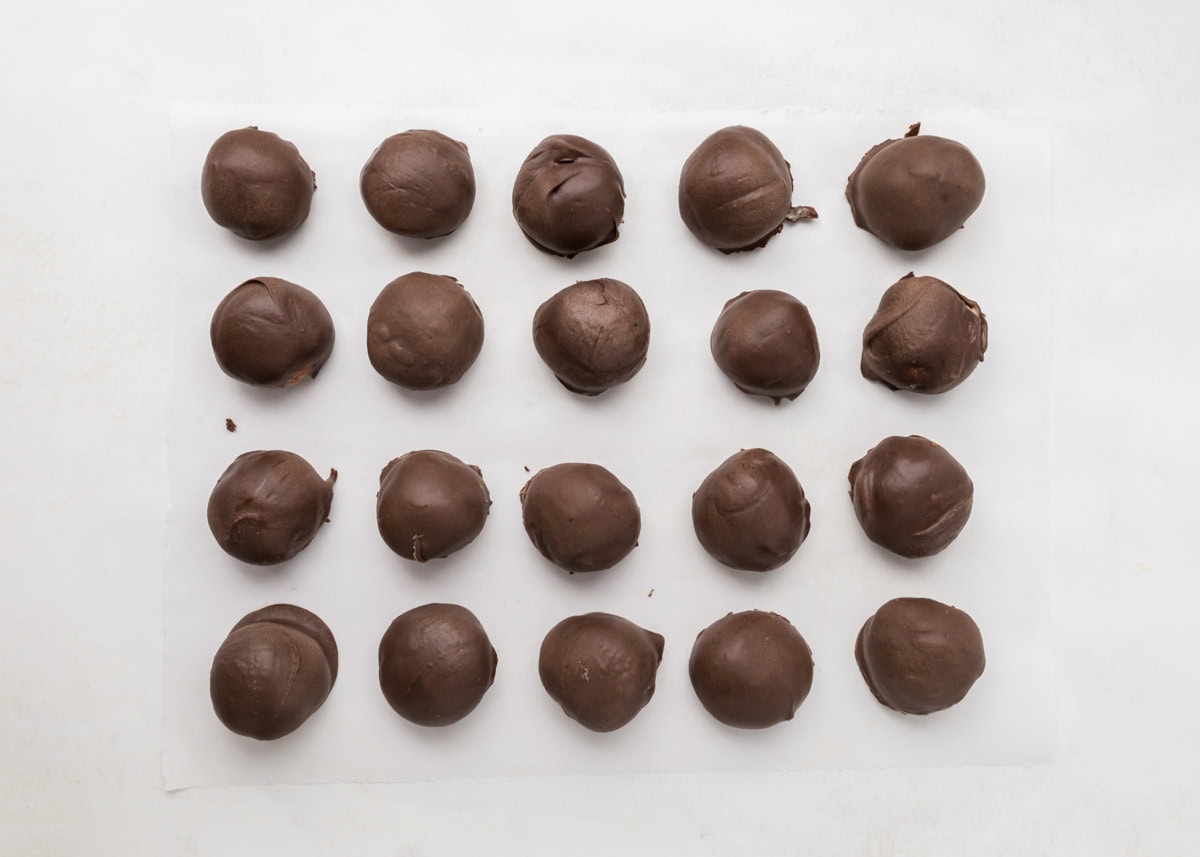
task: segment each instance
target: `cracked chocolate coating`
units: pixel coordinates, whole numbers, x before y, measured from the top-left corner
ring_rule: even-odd
[[[337,471],[332,469],[324,481],[305,459],[291,452],[271,450],[248,452],[238,456],[219,478],[209,498],[207,516],[210,529],[222,549],[241,561],[258,565],[274,565],[290,559],[309,545],[330,514]]]
[[[928,598],[897,598],[886,603],[864,624],[856,640],[855,655],[862,675],[872,693],[881,704],[905,714],[928,714],[946,709],[961,701],[984,671],[986,661],[981,633],[973,619],[964,611]]]
[[[202,200],[211,218],[219,225],[248,240],[264,240],[283,236],[297,229],[308,217],[315,188],[315,175],[294,145],[275,134],[252,127],[226,132],[213,143],[203,166],[201,180]]]
[[[695,693],[707,711],[723,724],[744,729],[763,729],[791,719],[811,690],[814,665],[810,646],[787,619],[775,613],[753,610],[728,614],[700,632],[695,641],[689,661],[689,673]]]
[[[849,471],[850,493],[856,515],[866,534],[876,544],[907,558],[927,557],[942,551],[958,536],[970,517],[973,501],[973,483],[962,465],[942,447],[926,438],[914,435],[906,437],[893,436],[884,439],[853,465]]]
[[[377,497],[377,525],[382,538],[393,551],[404,558],[421,562],[448,556],[469,544],[478,536],[486,522],[491,504],[489,492],[478,467],[466,464],[451,454],[435,450],[412,451],[393,460],[382,469]]]
[[[335,337],[332,318],[320,299],[310,291],[286,280],[270,277],[260,277],[246,281],[231,291],[216,308],[210,324],[210,337],[215,357],[222,370],[231,377],[255,386],[285,387],[316,376],[332,353]]]
[[[856,225],[872,233],[886,243],[901,250],[916,251],[934,246],[956,232],[976,210],[983,199],[986,183],[981,166],[969,149],[954,140],[929,135],[919,136],[920,126],[917,122],[902,139],[884,141],[869,150],[849,178],[846,193]]]
[[[396,617],[382,636],[379,647],[379,682],[383,694],[395,712],[410,722],[429,727],[447,726],[463,719],[476,708],[494,681],[498,660],[497,654],[477,617],[466,608],[453,604],[431,603],[410,610]]]
[[[589,572],[607,569],[617,564],[636,547],[641,527],[640,509],[632,492],[609,471],[599,465],[583,463],[563,463],[540,470],[523,487],[520,494],[524,526],[535,547],[551,562],[571,572]]]
[[[628,724],[648,703],[654,694],[656,675],[664,650],[664,637],[618,616],[596,612],[567,618],[555,625],[544,638],[539,654],[539,673],[545,690],[572,720],[595,732],[611,732]]]
[[[475,176],[466,145],[433,130],[410,130],[386,138],[371,155],[360,173],[360,192],[365,205],[372,217],[387,230],[406,237],[426,239],[444,236],[456,230],[472,211],[476,190]]]
[[[623,178],[611,155],[592,141],[574,135],[553,135],[540,142],[524,161],[515,180],[512,197],[513,213],[521,229],[530,241],[545,252],[570,258],[578,254],[616,241],[623,218],[625,196]]]
[[[820,351],[815,327],[806,306],[790,294],[774,290],[756,290],[742,293],[726,303],[713,329],[710,339],[710,348],[718,367],[742,392],[770,398],[778,405],[783,399],[794,400],[803,392],[815,376],[820,363]]]
[[[696,534],[701,544],[710,555],[731,568],[762,572],[781,567],[795,554],[810,531],[810,506],[799,483],[790,467],[768,450],[755,448],[741,451],[728,458],[703,481],[692,500],[692,517]]]
[[[210,695],[215,713],[222,723],[234,733],[262,740],[273,740],[289,734],[300,726],[323,704],[335,682],[338,670],[338,651],[332,632],[319,617],[305,609],[289,604],[275,604],[250,613],[235,625],[217,651],[210,672]]]

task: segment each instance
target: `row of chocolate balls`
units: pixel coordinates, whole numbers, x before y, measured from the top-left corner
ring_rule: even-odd
[[[973,483],[963,466],[944,448],[921,436],[887,437],[849,468],[850,496],[863,531],[875,543],[906,558],[928,557],[945,549],[965,527],[973,507]],[[698,541],[713,558],[733,569],[762,572],[779,568],[793,557],[810,531],[810,505],[793,470],[769,450],[743,449],[726,459],[706,477],[692,496],[692,519]],[[305,459],[289,451],[273,450],[242,453],[224,472],[211,492],[207,508],[208,526],[221,548],[235,558],[258,566],[286,562],[310,544],[330,515],[336,471],[324,480]],[[537,471],[520,490],[523,524],[532,543],[549,561],[570,572],[593,572],[612,568],[635,549],[641,533],[641,512],[633,493],[609,469],[590,463],[561,463]],[[486,523],[492,501],[480,469],[440,450],[417,450],[390,461],[381,473],[376,508],[377,527],[385,543],[402,558],[419,562],[443,558],[473,543]]]
[[[324,702],[336,681],[339,653],[331,630],[316,614],[291,604],[277,604],[253,612],[237,623],[218,649],[210,670],[210,696],[219,720],[234,733],[262,740],[278,739],[300,727]],[[872,694],[885,706],[905,714],[931,714],[961,702],[985,668],[985,654],[980,629],[966,612],[928,598],[898,598],[885,603],[864,624],[853,647],[860,671]],[[690,655],[689,672],[693,689],[705,709],[720,722],[743,729],[762,729],[790,720],[811,691],[814,666],[812,651],[798,629],[777,613],[754,610],[728,614],[698,633]],[[378,649],[378,675],[382,693],[395,712],[412,723],[428,727],[448,726],[472,713],[494,682],[499,656],[475,614],[456,604],[430,603],[396,616],[383,635]],[[625,727],[651,700],[665,647],[664,637],[617,615],[595,612],[563,619],[546,634],[540,648],[538,670],[545,690],[570,718],[592,731],[609,732]]]
[[[987,321],[978,304],[938,278],[908,275],[888,288],[863,333],[862,375],[889,387],[924,393],[940,393],[959,385],[983,359],[987,344]],[[413,272],[388,283],[373,303],[368,314],[367,347],[370,362],[384,378],[407,389],[430,390],[457,383],[474,363],[484,344],[484,321],[478,306],[464,287],[452,277]],[[335,335],[332,317],[318,297],[303,287],[278,278],[264,277],[246,281],[231,291],[216,307],[209,330],[217,362],[229,376],[257,386],[286,386],[316,375],[332,353]],[[565,387],[576,393],[595,395],[631,379],[647,361],[651,324],[646,308],[637,291],[621,281],[605,278],[574,283],[542,303],[534,314],[532,330],[536,351]],[[725,304],[710,335],[711,351],[720,369],[744,392],[780,400],[798,397],[815,376],[821,359],[816,329],[806,305],[791,295],[774,289],[743,292]]]
[[[982,168],[970,150],[954,140],[920,135],[918,123],[902,139],[885,141],[869,149],[849,178],[846,193],[855,223],[900,250],[923,250],[957,232],[981,203],[986,185]],[[716,131],[699,144],[683,165],[678,186],[679,212],[685,224],[700,241],[727,254],[761,248],[788,222],[817,218],[814,208],[792,205],[793,180],[790,165],[773,141],[756,129],[736,125]],[[542,140],[526,158],[513,182],[512,213],[527,238],[542,251],[567,257],[616,241],[624,213],[625,182],[610,152],[590,140],[572,135],[555,135]],[[361,170],[360,189],[366,208],[381,226],[402,236],[426,239],[449,235],[467,219],[475,200],[475,176],[466,145],[435,131],[411,130],[384,139]],[[202,167],[202,199],[214,222],[249,240],[280,237],[297,229],[307,218],[316,186],[315,174],[293,144],[272,133],[253,127],[227,132],[214,142]]]

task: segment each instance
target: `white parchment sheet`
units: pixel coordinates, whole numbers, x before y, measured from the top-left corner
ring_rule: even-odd
[[[167,787],[605,772],[656,772],[1037,763],[1054,752],[1055,710],[1050,652],[1048,454],[1050,156],[1046,134],[1012,119],[979,114],[835,115],[797,112],[656,114],[429,112],[204,105],[172,111],[177,243],[174,385],[168,424],[171,490],[166,597],[164,773]],[[328,622],[340,647],[340,673],[328,701],[301,729],[280,741],[262,743],[230,734],[215,718],[207,692],[210,660],[232,625],[250,610],[282,600],[310,608]],[[925,132],[960,139],[975,151],[988,176],[987,196],[964,230],[939,246],[916,254],[895,251],[855,227],[843,195],[846,178],[867,148],[919,120]],[[987,670],[962,704],[931,717],[900,716],[876,703],[857,672],[852,646],[862,622],[887,599],[904,595],[930,596],[965,608],[979,623],[987,648]],[[697,243],[677,215],[676,188],[682,161],[710,131],[740,122],[765,131],[793,165],[796,203],[816,206],[820,220],[788,226],[764,250],[726,257]],[[860,531],[847,492],[848,467],[883,436],[917,433],[938,441],[964,464],[977,486],[973,515],[958,540],[937,557],[910,563],[875,547]],[[980,303],[990,323],[987,359],[962,387],[935,398],[894,393],[859,376],[860,336],[884,289],[909,271],[940,277]],[[793,721],[760,732],[727,728],[705,713],[689,686],[687,661],[695,634],[725,613],[753,607],[786,615],[807,639],[817,662],[813,690]],[[496,683],[472,716],[446,729],[415,727],[393,713],[377,687],[377,641],[395,615],[431,600],[461,603],[479,616],[500,656]],[[560,618],[590,611],[613,611],[667,637],[655,698],[629,726],[613,734],[593,734],[566,718],[540,687],[536,662],[541,638]],[[248,567],[222,553],[205,525],[207,495],[225,466],[243,451],[275,448],[297,451],[319,471],[339,470],[330,522],[295,560],[271,569]],[[812,533],[791,562],[771,574],[733,572],[708,557],[691,531],[690,496],[708,472],[736,450],[756,446],[771,449],[793,467],[812,504]],[[469,289],[485,316],[486,340],[478,361],[458,385],[433,394],[404,393],[375,374],[364,350],[367,309],[386,282],[413,270],[454,275]],[[258,391],[224,376],[214,361],[207,333],[214,306],[237,283],[264,274],[293,280],[320,295],[337,324],[336,350],[317,381],[284,391]],[[584,135],[610,150],[624,174],[628,199],[619,241],[568,261],[543,254],[524,239],[511,215],[510,188],[523,158],[546,134]],[[540,302],[578,279],[621,278],[641,293],[653,325],[648,362],[631,382],[594,399],[568,394],[540,361],[532,345],[531,319]],[[565,460],[608,466],[636,494],[644,517],[640,547],[608,573],[569,576],[540,557],[521,526],[518,492],[533,470]],[[213,225],[200,201],[199,176],[207,148],[224,131],[252,123],[294,141],[318,176],[311,217],[293,237],[266,244],[248,243]],[[419,566],[393,555],[378,536],[373,512],[379,471],[392,457],[419,448],[440,448],[481,467],[495,504],[478,540],[450,558]],[[473,213],[457,234],[434,241],[403,240],[376,226],[359,199],[358,171],[382,138],[407,128],[435,128],[468,144],[479,186]],[[801,398],[778,407],[736,391],[709,356],[709,333],[726,299],[755,287],[788,290],[806,303],[816,323],[822,368]]]

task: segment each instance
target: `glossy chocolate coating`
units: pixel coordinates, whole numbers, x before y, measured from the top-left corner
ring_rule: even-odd
[[[286,387],[316,375],[331,355],[335,338],[332,318],[320,299],[309,290],[288,281],[271,277],[261,277],[246,281],[231,291],[216,308],[210,324],[210,337],[215,357],[222,370],[231,377],[252,385],[272,387]]]
[[[513,188],[512,201],[514,216],[527,238],[542,251],[568,258],[615,241],[623,218],[625,196],[623,178],[611,155],[600,146],[584,138],[570,135],[555,135],[546,138],[527,156],[518,173]]]
[[[789,164],[772,141],[758,130],[743,126],[731,126],[717,131],[704,140],[688,158],[681,171],[678,192],[679,212],[688,229],[702,242],[727,254],[764,247],[772,237],[781,231],[784,223],[817,218],[817,212],[809,206],[792,206],[793,179]]]
[[[917,122],[903,139],[884,141],[868,151],[849,178],[846,193],[856,224],[892,246],[902,250],[916,251],[934,246],[956,232],[979,206],[983,198],[986,184],[981,166],[969,149],[955,141],[935,136],[918,136],[920,127]]]
[[[483,627],[472,612],[458,605],[433,603],[414,608],[396,617],[385,632],[379,645],[379,680],[382,693],[396,713],[410,722],[429,727],[450,725],[464,718],[476,708],[494,681],[498,657]]]
[[[942,393],[955,387],[968,377],[984,358],[988,334],[987,321],[977,303],[965,297],[943,281],[930,277],[916,277],[910,273],[886,290],[873,317],[864,330],[861,371],[864,378],[879,382],[892,389],[928,394]]]
[[[649,346],[650,322],[644,304],[635,290],[619,280],[604,278],[579,282],[562,290],[543,303],[536,311],[533,322],[534,346],[545,363],[568,390],[585,395],[597,395],[612,387],[630,380],[644,365]]]
[[[637,546],[641,525],[640,509],[632,492],[609,471],[599,465],[582,463],[563,463],[540,470],[523,487],[520,494],[524,526],[532,542],[545,557],[558,566],[572,572],[589,572],[607,569],[615,565]]]
[[[805,390],[815,375],[820,363],[820,351],[815,327],[806,306],[790,294],[774,290],[757,290],[742,293],[726,303],[713,329],[710,340],[710,348],[718,367],[742,392],[771,398],[777,405],[784,399],[793,400]]]
[[[849,474],[850,494],[859,521],[868,537],[877,544],[908,559],[931,556],[946,548],[966,525],[973,505],[973,483],[962,465],[942,447],[926,438],[916,435],[905,437],[893,436],[884,439],[851,467]]]
[[[226,132],[214,142],[204,163],[201,180],[202,200],[209,214],[217,224],[246,239],[262,240],[280,237],[296,230],[307,219],[315,187],[315,175],[293,144],[272,133],[252,127]]]
[[[309,545],[330,514],[337,471],[332,469],[328,479],[323,480],[304,458],[287,451],[271,450],[248,452],[238,456],[219,478],[210,496],[207,513],[209,527],[221,548],[240,561],[258,565],[274,565],[290,559]]]
[[[371,306],[368,318],[367,347],[369,360],[380,375],[399,386],[414,390],[429,390],[445,387],[458,382],[473,364],[481,350],[484,338],[484,323],[480,310],[466,289],[453,277],[414,272],[397,278],[384,288]]]
[[[796,552],[810,531],[810,506],[799,483],[790,467],[771,452],[758,448],[740,451],[727,459],[705,479],[692,497],[692,516],[696,535],[707,552],[720,562],[732,568],[759,572],[775,569],[787,562]]]
[[[863,626],[855,643],[855,657],[867,685],[880,703],[899,712],[910,714],[928,714],[951,707],[963,699],[985,669],[985,654],[980,630],[968,613],[929,598],[898,598],[885,603]]]
[[[382,469],[377,497],[377,524],[382,538],[395,553],[407,559],[423,562],[448,556],[469,544],[479,535],[487,519],[492,501],[478,467],[466,464],[451,454],[434,450],[412,451],[391,461]]]
[[[289,604],[276,604],[250,613],[236,624],[215,654],[210,673],[210,694],[215,713],[224,725],[237,734],[264,740],[277,739],[297,729],[322,705],[333,687],[338,671],[338,650],[331,631],[321,619],[305,609]]]
[[[548,632],[540,648],[539,673],[546,691],[571,719],[596,732],[610,732],[625,726],[648,704],[655,690],[656,675],[664,650],[664,637],[618,616],[599,612],[565,618]]]
[[[426,130],[411,130],[387,137],[371,155],[360,173],[360,189],[363,201],[372,217],[387,230],[406,237],[428,239],[446,235],[456,230],[466,219],[472,210],[476,191],[475,177],[466,145],[436,131]]]
[[[811,650],[805,640],[786,618],[771,612],[753,610],[727,615],[700,632],[695,641],[689,661],[689,673],[694,690],[706,710],[720,722],[739,728],[762,729],[790,719],[811,690],[814,665]]]

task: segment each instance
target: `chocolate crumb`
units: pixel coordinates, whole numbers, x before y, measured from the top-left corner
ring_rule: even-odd
[[[232,433],[237,431],[237,425],[232,418],[225,418],[225,427],[228,432]]]

